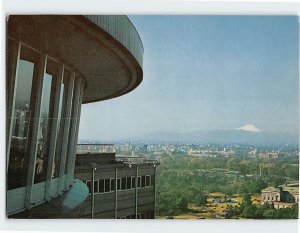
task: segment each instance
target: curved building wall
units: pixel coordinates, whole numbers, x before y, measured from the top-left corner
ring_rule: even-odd
[[[136,88],[142,80],[142,60],[143,48],[139,37],[135,29],[126,16],[92,16],[88,18],[84,16],[50,15],[20,15],[16,16],[10,16],[8,22],[8,36],[22,42],[43,53],[45,53],[71,68],[81,75],[86,80],[85,89],[82,103],[88,103],[113,98],[126,94]]]
[[[139,63],[142,68],[143,64],[143,51],[144,51],[142,42],[139,35],[134,26],[131,22],[126,16],[114,15],[109,16],[97,15],[86,15],[85,17],[91,21],[96,24],[110,34],[125,46],[132,54]]]
[[[61,195],[70,188],[74,180],[74,169],[81,108],[82,103],[112,98],[126,93],[134,89],[142,81],[142,53],[141,42],[133,26],[129,31],[133,36],[126,36],[123,23],[129,24],[127,17],[113,17],[116,27],[114,31],[107,30],[112,26],[106,27],[107,33],[100,25],[83,16],[10,16],[8,21],[7,54],[6,126],[7,208],[7,216],[30,209]],[[112,21],[110,16],[102,16],[103,22]]]
[[[74,159],[74,147],[76,146],[81,103],[83,94],[84,81],[79,74],[54,58],[12,38],[8,38],[8,45],[7,54],[8,58],[7,83],[8,88],[7,105],[10,110],[10,118],[8,115],[7,126],[7,214],[30,208],[45,200],[49,200],[67,190],[72,181],[71,176],[73,176],[71,164]]]

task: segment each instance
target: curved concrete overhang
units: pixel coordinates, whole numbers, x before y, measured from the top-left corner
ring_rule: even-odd
[[[76,16],[54,15],[19,15],[17,16],[9,16],[8,25],[8,36],[18,40],[29,46],[54,58],[77,72],[85,79],[86,83],[83,96],[83,103],[89,103],[121,96],[131,91],[141,83],[143,75],[142,65],[143,53],[143,48],[141,40],[135,28],[126,16]]]

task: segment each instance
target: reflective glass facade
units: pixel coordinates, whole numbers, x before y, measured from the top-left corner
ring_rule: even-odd
[[[72,179],[68,180],[67,175],[73,176],[72,169],[76,154],[71,149],[77,141],[77,135],[79,120],[72,120],[72,117],[79,118],[83,92],[84,82],[80,75],[54,58],[35,49],[20,41],[9,38],[7,49],[7,131],[7,211],[8,215],[33,207],[37,203],[41,203],[57,196],[69,188],[72,183]],[[70,133],[76,134],[70,138]]]

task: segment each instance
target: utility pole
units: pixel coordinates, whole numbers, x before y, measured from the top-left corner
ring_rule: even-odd
[[[94,206],[95,202],[94,197],[94,186],[95,176],[95,172],[97,169],[96,165],[95,163],[91,163],[90,165],[92,170],[92,183],[91,187],[92,191],[91,189],[92,193],[92,198],[91,213],[91,218],[94,219]]]

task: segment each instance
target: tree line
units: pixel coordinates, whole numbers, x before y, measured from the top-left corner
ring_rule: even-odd
[[[260,177],[259,173],[263,162],[257,159],[233,158],[197,158],[185,156],[181,157],[172,158],[164,162],[159,166],[157,174],[157,215],[173,215],[174,213],[183,212],[188,209],[188,204],[193,204],[200,206],[207,204],[207,200],[209,193],[216,192],[220,192],[229,197],[237,194],[245,196],[259,193],[268,186],[276,186],[283,183],[287,177],[294,179],[298,179],[298,168],[284,169],[289,165],[289,161],[281,161],[263,164],[263,168],[264,173]],[[271,206],[264,205],[260,208],[246,200],[238,207],[229,207],[228,212],[228,218],[235,218],[239,217],[248,218],[281,218],[282,215],[287,218],[292,218],[294,215],[289,216],[287,212],[292,211],[287,209],[277,210]],[[235,177],[226,176],[222,173],[212,174],[209,170],[214,168],[219,168],[229,170],[238,171],[240,175]],[[256,174],[251,177],[246,176],[248,174]]]

